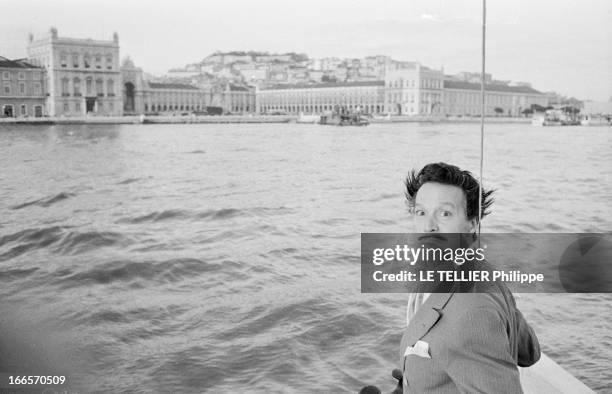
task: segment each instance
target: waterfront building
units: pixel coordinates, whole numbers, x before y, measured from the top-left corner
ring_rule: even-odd
[[[47,35],[37,39],[30,35],[27,49],[29,61],[33,64],[46,70],[47,94],[47,111],[50,116],[83,116],[87,114],[106,115],[122,115],[121,75],[119,69],[119,41],[118,36],[115,32],[111,41],[59,37],[56,29],[52,27]]]
[[[412,116],[427,115],[438,115],[442,114],[443,88],[443,71],[432,69],[421,65],[417,62],[402,62],[392,61],[387,66],[385,72],[385,112],[395,115],[408,115]]]
[[[336,106],[345,106],[351,110],[360,110],[366,113],[380,113],[384,111],[384,81],[373,81],[371,82],[333,82],[313,84],[289,84],[266,87],[257,91],[257,105],[256,112],[261,113],[270,113],[279,112],[291,114],[308,113],[321,113],[334,110]]]
[[[292,114],[305,113],[320,113],[333,110],[337,107],[345,107],[350,110],[373,114],[390,113],[394,115],[429,115],[440,114],[442,110],[443,71],[430,69],[415,62],[387,62],[383,79],[363,80],[344,82],[327,82],[315,84],[295,84],[277,85],[263,88],[257,91],[257,110],[262,113],[281,112]],[[337,67],[336,72],[341,69],[347,71],[345,67]]]
[[[237,114],[254,113],[256,108],[255,89],[250,87],[232,84],[228,84],[224,93],[224,104],[223,106],[226,112]]]
[[[521,116],[523,111],[530,108],[533,103],[545,107],[549,104],[547,95],[528,86],[515,86],[504,84],[495,83],[485,84],[485,116]],[[468,82],[452,79],[448,79],[444,81],[443,111],[446,115],[459,116],[476,116],[481,114],[481,88],[480,83]]]
[[[189,84],[152,82],[148,82],[147,87],[143,95],[143,105],[142,109],[143,113],[172,113],[195,112],[205,111],[210,102],[210,93],[206,91]]]
[[[29,63],[24,60],[10,60],[0,56],[0,81],[1,85],[0,96],[0,117],[41,117],[47,114],[45,107],[45,86],[44,88],[45,74],[44,69]]]
[[[145,80],[142,69],[135,66],[131,59],[127,58],[123,61],[121,68],[121,78],[123,82],[123,114],[128,115],[151,114],[168,114],[205,111],[211,101],[210,92],[189,84],[172,82],[151,82]]]

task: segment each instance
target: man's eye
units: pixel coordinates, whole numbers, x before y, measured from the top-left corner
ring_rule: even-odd
[[[441,214],[443,217],[448,217],[452,216],[452,212],[448,211],[442,211]]]
[[[422,210],[416,210],[415,212],[416,216],[424,216],[425,214],[426,213]]]

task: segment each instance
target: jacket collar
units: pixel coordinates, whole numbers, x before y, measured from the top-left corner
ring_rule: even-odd
[[[441,316],[441,311],[448,302],[455,291],[454,287],[451,292],[443,293],[432,293],[417,311],[412,320],[406,328],[403,336],[401,349],[403,354],[407,346],[412,346],[426,334],[437,322]]]

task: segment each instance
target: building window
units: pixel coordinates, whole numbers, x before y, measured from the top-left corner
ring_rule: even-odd
[[[96,54],[95,57],[95,65],[97,69],[101,69],[102,67],[102,56],[100,54]]]
[[[24,104],[23,104],[20,106],[21,116],[27,116],[27,106]]]
[[[106,66],[108,70],[112,69],[112,65],[113,59],[112,54],[111,56],[110,54],[106,56]]]
[[[81,103],[79,102],[78,101],[75,105],[75,110],[78,112],[82,111],[81,110]]]
[[[5,82],[4,85],[4,94],[8,94],[7,95],[11,94],[11,87],[10,82]]]
[[[74,68],[78,68],[79,66],[79,55],[77,53],[73,53],[75,54],[72,54],[72,64]]]
[[[85,69],[86,68],[90,68],[91,64],[91,58],[89,54],[85,54],[83,57],[83,61]]]
[[[108,104],[109,108],[109,111],[113,111],[114,109],[114,104],[111,100]]]
[[[39,71],[34,71],[33,74],[33,80],[38,81],[40,81],[42,78],[41,72]]]
[[[88,77],[86,80],[86,95],[88,96],[92,96],[93,94],[93,82],[92,78]]]
[[[96,88],[97,96],[102,97],[104,96],[103,87],[103,80],[99,79],[97,80],[96,81]]]
[[[3,71],[2,74],[2,79],[5,80],[10,80],[10,72],[8,71]]]
[[[68,78],[63,78],[62,81],[61,85],[62,87],[62,96],[68,96],[70,95],[69,90],[69,82]]]
[[[74,96],[77,97],[81,96],[81,86],[80,84],[81,82],[79,78],[74,78],[73,83],[73,88]]]
[[[18,73],[18,79],[21,80],[25,80],[26,78],[25,76],[25,72],[22,72],[22,71]]]
[[[114,81],[111,79],[110,78],[107,82],[107,96],[111,97],[115,96],[114,87]]]
[[[40,82],[35,82],[33,85],[33,94],[36,95],[42,95],[42,91],[41,84]]]
[[[69,112],[69,103],[64,103],[63,107],[64,111],[65,112]]]
[[[67,55],[65,53],[61,53],[63,54],[60,54],[60,66],[64,68],[67,67]]]
[[[26,86],[25,82],[19,82],[19,91],[21,95],[25,95],[26,93]]]

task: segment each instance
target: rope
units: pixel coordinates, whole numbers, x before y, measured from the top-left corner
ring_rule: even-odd
[[[484,128],[485,106],[485,44],[486,22],[486,0],[483,0],[482,29],[482,57],[481,61],[482,65],[481,76],[481,113],[480,136],[480,157],[479,180],[478,216],[478,241],[480,246],[481,225],[482,213],[482,202],[483,190],[482,186],[483,182],[483,173],[484,139]]]

